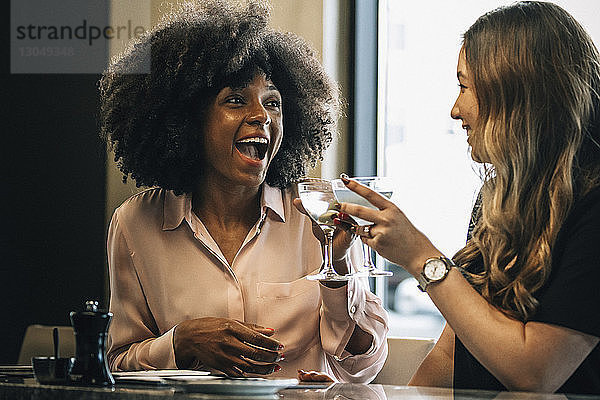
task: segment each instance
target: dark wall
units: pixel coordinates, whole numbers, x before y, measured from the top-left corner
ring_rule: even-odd
[[[69,325],[69,311],[80,309],[85,299],[97,299],[105,306],[104,292],[105,244],[104,220],[105,198],[105,148],[98,137],[97,118],[98,102],[97,75],[68,75],[10,74],[8,46],[8,2],[3,2],[4,26],[3,30],[2,93],[3,100],[1,129],[2,223],[0,274],[0,308],[2,313],[0,335],[0,364],[16,363],[23,334],[27,326],[34,323]]]

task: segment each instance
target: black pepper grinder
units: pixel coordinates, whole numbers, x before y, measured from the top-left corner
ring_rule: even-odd
[[[105,354],[107,332],[113,313],[98,310],[98,301],[86,301],[85,306],[85,310],[81,312],[70,312],[70,318],[74,330],[76,342],[76,354],[74,363],[70,373],[70,381],[76,384],[100,386],[114,385],[115,381],[109,369]]]

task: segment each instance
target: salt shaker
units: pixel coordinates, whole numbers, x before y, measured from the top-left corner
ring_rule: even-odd
[[[98,301],[86,301],[85,306],[85,310],[81,312],[70,312],[70,318],[74,330],[76,342],[76,354],[74,363],[70,373],[70,381],[76,384],[99,386],[105,386],[114,385],[115,381],[108,367],[106,356],[106,339],[109,327],[112,317],[112,313],[98,310]]]

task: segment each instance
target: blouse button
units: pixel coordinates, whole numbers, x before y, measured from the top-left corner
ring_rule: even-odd
[[[356,310],[356,308],[353,304],[353,306],[351,306],[350,311],[351,314],[354,314]]]

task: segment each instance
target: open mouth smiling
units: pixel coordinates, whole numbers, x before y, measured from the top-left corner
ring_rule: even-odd
[[[235,142],[235,146],[239,153],[246,157],[254,160],[259,161],[263,160],[267,152],[268,148],[268,139],[261,137],[248,137]]]

